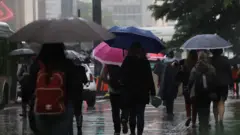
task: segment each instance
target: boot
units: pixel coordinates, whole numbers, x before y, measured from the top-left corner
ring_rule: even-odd
[[[77,133],[78,135],[82,135],[82,124],[83,116],[81,115],[79,116],[75,116],[77,125]]]

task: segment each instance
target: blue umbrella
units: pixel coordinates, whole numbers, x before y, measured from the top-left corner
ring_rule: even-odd
[[[141,43],[146,52],[151,53],[158,53],[162,50],[165,49],[164,43],[156,36],[150,31],[141,29],[134,27],[121,27],[115,26],[108,30],[116,35],[117,36],[113,39],[105,41],[106,43],[112,47],[124,49],[129,49],[133,42],[137,42]]]

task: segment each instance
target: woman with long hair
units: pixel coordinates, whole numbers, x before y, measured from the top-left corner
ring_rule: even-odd
[[[197,51],[195,50],[191,50],[188,55],[187,59],[185,60],[184,61],[183,66],[181,72],[182,81],[183,85],[183,93],[185,101],[185,106],[186,110],[187,120],[185,124],[186,126],[190,126],[189,125],[192,120],[192,126],[193,128],[196,127],[196,120],[197,114],[195,106],[194,99],[191,99],[188,87],[187,87],[190,74],[190,73],[192,69],[195,65],[197,61],[198,57]]]
[[[140,43],[137,42],[132,44],[131,48],[129,49],[128,54],[125,59],[121,67],[122,72],[122,77],[121,81],[124,86],[124,90],[126,91],[126,98],[124,98],[125,105],[124,106],[129,108],[130,110],[130,116],[129,120],[131,135],[135,135],[135,129],[137,124],[137,135],[141,135],[143,134],[144,126],[144,117],[145,107],[147,103],[148,105],[150,98],[149,100],[150,95],[155,97],[155,88],[152,75],[150,64],[145,55]]]
[[[80,76],[77,68],[72,61],[68,60],[65,55],[65,47],[63,43],[56,43],[52,44],[43,44],[42,48],[38,56],[33,64],[30,69],[30,76],[31,78],[29,83],[31,92],[33,98],[34,104],[30,107],[34,108],[36,126],[40,135],[68,135],[72,123],[74,111],[73,104],[79,100],[80,103],[81,99],[80,94],[81,85],[80,80],[81,82]],[[44,108],[37,108],[45,102],[40,102],[41,98],[45,98],[49,100],[54,97],[50,98],[48,94],[44,94],[45,97],[41,97],[41,93],[45,93],[42,90],[40,93],[39,83],[41,79],[46,80],[46,82],[41,82],[42,84],[46,83],[47,86],[51,81],[51,85],[57,85],[57,80],[55,80],[53,84],[52,80],[57,78],[63,73],[63,81],[63,91],[64,99],[58,101],[62,103],[60,108],[65,108],[63,112],[61,109],[61,113],[49,115],[48,113],[44,114],[38,113]],[[45,110],[51,110],[53,105],[47,102]],[[47,89],[52,87],[42,86]],[[45,79],[39,75],[44,75]],[[59,74],[53,74],[58,72]],[[59,87],[57,86],[51,86],[54,87]],[[44,70],[44,74],[42,73]]]

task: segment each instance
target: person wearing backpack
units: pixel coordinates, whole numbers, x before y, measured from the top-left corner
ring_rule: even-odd
[[[21,64],[21,66],[17,73],[17,77],[20,85],[21,86],[21,90],[22,106],[22,114],[19,115],[25,118],[27,117],[27,107],[29,100],[28,82],[29,80],[29,66],[31,65],[24,63],[26,64]]]
[[[120,135],[121,131],[121,124],[122,126],[122,130],[125,135],[128,131],[128,125],[127,127],[128,121],[128,111],[126,107],[125,108],[121,101],[125,99],[124,98],[122,95],[123,91],[123,87],[120,82],[121,74],[121,67],[116,65],[112,65],[108,64],[110,65],[105,65],[104,67],[101,75],[103,80],[109,85],[110,99],[112,110],[112,117],[114,125],[114,135]]]
[[[193,99],[194,97],[196,109],[199,120],[199,127],[200,131],[204,131],[208,129],[209,124],[210,108],[210,104],[212,99],[216,97],[214,93],[215,83],[215,70],[213,66],[209,63],[207,54],[204,52],[199,52],[198,56],[198,60],[196,64],[193,68],[190,74],[188,85],[188,87],[190,91],[190,98]]]
[[[33,109],[36,125],[37,130],[39,135],[68,135],[73,121],[74,109],[74,103],[81,100],[81,88],[82,86],[80,76],[78,73],[78,69],[71,60],[68,60],[65,55],[65,48],[63,43],[53,43],[51,44],[43,44],[40,52],[30,69],[30,77],[29,86],[33,100],[33,105],[31,105],[31,109]]]

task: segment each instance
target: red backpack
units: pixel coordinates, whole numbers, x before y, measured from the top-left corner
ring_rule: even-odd
[[[37,75],[36,88],[35,93],[36,97],[35,102],[35,107],[34,109],[36,114],[45,115],[52,115],[61,114],[65,112],[65,105],[64,100],[65,96],[64,77],[64,73],[59,71],[54,71],[50,77],[50,80],[48,84],[47,81],[47,75],[48,75],[45,70],[45,66],[42,64],[40,64],[40,69]]]

